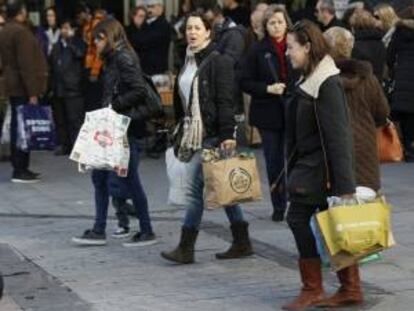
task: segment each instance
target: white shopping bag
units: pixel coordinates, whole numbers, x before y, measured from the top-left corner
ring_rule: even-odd
[[[86,113],[85,121],[80,131],[69,159],[79,163],[80,172],[89,169],[99,169],[115,171],[118,175],[123,177],[127,176],[130,153],[127,136],[127,132],[131,119],[128,117],[118,114],[110,108],[105,108]]]
[[[10,132],[11,120],[11,107],[12,106],[8,105],[2,128],[1,131],[1,137],[0,144],[2,145],[6,145],[10,144],[11,136]]]
[[[194,179],[194,176],[197,172],[197,170],[201,170],[201,160],[198,154],[195,154],[192,158],[190,162],[180,162],[175,156],[173,148],[169,148],[166,152],[166,162],[167,172],[169,183],[168,204],[173,205],[182,206],[187,203],[187,196],[191,183]]]

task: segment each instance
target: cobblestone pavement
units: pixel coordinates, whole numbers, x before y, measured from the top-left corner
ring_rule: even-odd
[[[0,311],[30,310],[35,311],[176,311],[198,310],[253,311],[279,310],[282,303],[294,296],[299,286],[299,277],[295,266],[296,252],[291,234],[286,224],[275,224],[269,220],[270,208],[268,193],[262,202],[246,205],[244,209],[251,226],[251,233],[256,252],[255,256],[244,260],[218,261],[214,259],[214,253],[227,248],[230,240],[228,226],[223,211],[206,212],[199,240],[197,244],[196,264],[184,266],[171,265],[160,258],[159,253],[176,245],[183,211],[166,205],[167,185],[164,161],[144,158],[140,170],[149,199],[155,230],[161,242],[153,246],[129,249],[122,247],[122,241],[111,239],[106,247],[91,248],[77,247],[71,244],[70,238],[91,226],[93,213],[92,186],[88,176],[77,173],[75,165],[64,158],[57,158],[47,154],[36,154],[33,158],[33,169],[43,173],[43,182],[35,185],[16,185],[9,183],[10,169],[7,164],[0,163],[0,269],[5,276],[6,288],[6,297],[0,304]],[[414,206],[414,164],[387,165],[383,169],[385,194],[395,207],[393,211],[393,224],[398,246],[384,253],[382,261],[364,266],[362,272],[367,301],[364,306],[348,310],[403,311],[412,311],[414,300],[414,242],[413,238]],[[334,291],[337,285],[333,274],[326,270],[326,288],[328,292]],[[116,223],[111,209],[108,233]],[[259,156],[262,173],[264,161]]]

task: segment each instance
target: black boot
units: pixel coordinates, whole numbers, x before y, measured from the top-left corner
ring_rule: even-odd
[[[4,285],[3,277],[0,272],[0,300],[1,300],[3,295]]]
[[[229,259],[240,258],[249,256],[253,255],[253,251],[249,236],[248,227],[248,222],[239,222],[231,224],[231,228],[230,226],[233,238],[233,242],[230,248],[225,252],[216,254],[216,259]]]
[[[180,241],[178,247],[174,250],[170,252],[162,252],[161,255],[164,259],[174,262],[182,264],[187,264],[194,263],[194,250],[195,244],[198,234],[198,230],[193,230],[182,228],[182,231]]]

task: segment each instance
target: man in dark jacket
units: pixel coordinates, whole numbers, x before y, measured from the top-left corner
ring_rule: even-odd
[[[82,39],[75,35],[75,25],[71,21],[67,20],[61,24],[61,39],[53,48],[50,59],[52,70],[52,86],[54,97],[54,105],[53,110],[61,146],[61,150],[57,150],[59,155],[69,154],[76,139],[84,118],[84,97],[82,86],[83,61],[86,51],[86,44]]]
[[[246,41],[247,31],[245,27],[241,25],[237,25],[233,20],[228,17],[224,17],[222,9],[218,4],[216,6],[208,8],[205,13],[206,17],[211,21],[214,31],[214,37],[213,41],[216,45],[216,50],[222,54],[229,56],[232,59],[235,70],[235,86],[234,101],[236,113],[243,113],[243,97],[238,82],[240,74],[238,68],[239,68],[239,64],[246,48]]]
[[[245,7],[240,5],[238,0],[224,0],[223,3],[224,11],[224,15],[229,18],[233,20],[236,24],[241,25],[242,25],[247,28],[250,24],[250,14],[249,10]]]
[[[17,139],[17,111],[19,106],[28,104],[33,105],[37,105],[39,96],[46,91],[48,71],[46,60],[38,42],[30,30],[25,24],[27,17],[27,12],[23,0],[8,0],[7,5],[7,13],[8,21],[4,28],[0,33],[0,54],[5,67],[4,71],[6,90],[12,109],[11,132],[11,148],[13,172],[12,182],[23,183],[30,183],[39,181],[39,174],[34,173],[29,170],[30,153],[19,150],[16,145]]]
[[[162,0],[147,0],[146,2],[148,13],[148,17],[146,23],[142,28],[141,35],[141,40],[140,42],[142,46],[141,51],[139,55],[143,71],[148,75],[164,74],[168,69],[169,49],[172,31],[170,25],[166,19],[164,13],[164,5]]]
[[[414,89],[413,85],[414,77],[414,5],[401,14],[403,18],[396,26],[396,30],[389,45],[387,58],[388,66],[391,70],[394,86],[393,91],[390,96],[391,102],[391,108],[394,115],[400,123],[401,127],[405,152],[405,158],[407,162],[414,162]]]
[[[327,30],[332,27],[338,26],[339,27],[344,27],[343,23],[338,19],[337,20],[336,14],[335,5],[333,0],[319,0],[316,5],[315,10],[315,12],[318,22],[321,23],[321,28],[323,32]]]

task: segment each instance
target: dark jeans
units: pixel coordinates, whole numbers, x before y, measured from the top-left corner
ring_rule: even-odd
[[[128,170],[128,177],[119,179],[130,189],[132,200],[135,207],[141,231],[141,233],[151,233],[153,232],[149,215],[147,198],[141,183],[138,171],[140,152],[139,142],[133,138],[129,138],[130,150],[130,160]],[[94,231],[101,233],[105,233],[109,201],[109,188],[108,184],[110,171],[94,170],[92,173],[92,180],[95,190],[95,202],[96,214],[95,218]]]
[[[262,140],[262,144],[264,153],[269,184],[272,185],[283,171],[284,167],[284,134],[283,130],[271,130],[259,129],[260,135]],[[277,212],[284,212],[286,208],[287,201],[285,191],[285,181],[283,176],[281,176],[278,186],[280,186],[271,193],[271,199],[274,211]]]
[[[60,144],[64,150],[69,152],[72,148],[75,142],[83,122],[85,113],[84,100],[82,97],[70,97],[68,98],[55,98],[53,101],[53,113]]]
[[[112,204],[114,207],[116,212],[116,216],[118,220],[118,227],[126,229],[129,229],[129,221],[127,200],[124,198],[113,197],[112,200]]]
[[[320,208],[316,206],[304,204],[296,202],[291,202],[288,213],[287,218],[287,222],[294,236],[297,248],[298,248],[300,258],[304,259],[320,257],[317,250],[316,241],[310,225],[311,217],[319,210],[324,210],[328,207],[322,207]]]
[[[21,173],[25,171],[29,168],[30,158],[30,152],[24,152],[18,149],[16,146],[18,132],[17,131],[17,107],[28,104],[28,99],[24,97],[10,97],[11,113],[11,126],[10,124],[11,142],[10,146],[11,148],[11,161],[15,174]]]

